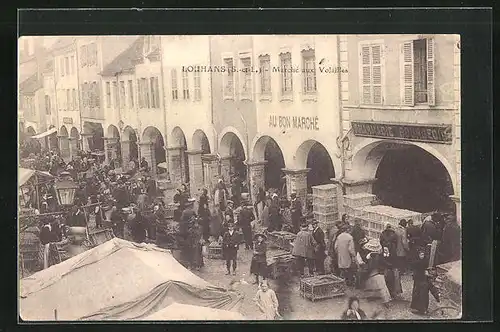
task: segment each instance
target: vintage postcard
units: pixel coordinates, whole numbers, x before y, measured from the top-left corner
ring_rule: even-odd
[[[24,36],[19,39],[19,172],[19,318],[24,322],[57,321],[131,321],[380,320],[456,319],[462,316],[461,245],[460,35],[425,34],[347,35],[172,35]]]

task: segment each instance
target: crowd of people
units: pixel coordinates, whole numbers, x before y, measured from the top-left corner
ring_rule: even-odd
[[[227,275],[237,275],[238,252],[242,243],[245,249],[253,253],[249,273],[255,276],[255,283],[259,286],[256,302],[267,319],[278,318],[276,295],[267,283],[268,274],[267,261],[267,234],[282,230],[296,234],[291,254],[295,259],[295,271],[300,277],[333,273],[345,279],[347,285],[363,289],[370,296],[381,298],[384,305],[399,298],[402,294],[401,275],[412,272],[414,282],[411,307],[416,313],[426,314],[429,303],[429,291],[439,302],[439,294],[433,285],[428,265],[430,253],[428,247],[434,240],[439,242],[435,263],[440,264],[460,259],[460,228],[453,217],[444,218],[437,213],[425,219],[422,226],[413,225],[412,220],[401,220],[398,227],[388,223],[378,240],[368,238],[358,218],[350,225],[345,214],[327,235],[316,220],[305,215],[302,203],[293,192],[290,199],[280,198],[277,193],[260,189],[255,203],[241,193],[241,183],[233,180],[228,190],[223,179],[219,180],[213,193],[204,188],[197,201],[191,197],[188,185],[182,184],[175,193],[172,204],[166,205],[163,198],[159,196],[155,181],[149,174],[150,168],[144,157],[140,162],[132,160],[127,172],[116,172],[117,161],[112,161],[108,164],[90,154],[79,151],[78,156],[66,164],[57,152],[45,151],[38,154],[30,154],[36,169],[47,171],[54,175],[69,174],[79,186],[76,194],[74,206],[64,214],[56,214],[41,218],[41,228],[40,239],[42,244],[59,241],[67,235],[67,226],[87,227],[89,215],[95,217],[95,227],[112,227],[115,236],[140,243],[157,240],[157,224],[178,225],[172,228],[172,235],[181,253],[180,262],[189,269],[199,270],[204,267],[203,252],[207,246],[217,242],[221,245]],[[36,213],[43,215],[57,212],[54,188],[46,184],[39,191],[41,205]],[[365,319],[366,315],[359,307],[359,300],[353,298],[343,317],[347,319]],[[172,210],[172,219],[168,216]]]

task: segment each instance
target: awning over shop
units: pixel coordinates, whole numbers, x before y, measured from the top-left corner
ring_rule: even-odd
[[[55,127],[37,135],[31,136],[31,138],[38,139],[43,138],[57,132],[57,130]]]
[[[42,177],[49,178],[54,178],[54,176],[47,172],[34,170],[32,169],[19,168],[18,177],[18,181],[19,187],[23,186],[26,182],[30,180],[33,176],[38,175]]]

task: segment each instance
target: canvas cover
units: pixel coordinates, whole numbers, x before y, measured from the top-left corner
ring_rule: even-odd
[[[19,309],[21,318],[25,321],[49,321],[57,319],[61,321],[76,320],[114,320],[143,319],[173,303],[194,304],[220,309],[233,309],[237,307],[242,298],[238,293],[215,287],[192,273],[177,262],[170,252],[150,244],[137,244],[115,238],[58,264],[41,271],[21,280]]]
[[[177,321],[194,320],[205,321],[228,320],[245,320],[245,317],[241,314],[237,312],[231,311],[198,306],[174,303],[165,308],[147,317],[146,320],[157,321]]]
[[[18,175],[18,186],[22,186],[28,181],[35,175],[38,175],[42,177],[51,178],[55,178],[50,173],[41,171],[33,170],[34,169],[19,168]]]

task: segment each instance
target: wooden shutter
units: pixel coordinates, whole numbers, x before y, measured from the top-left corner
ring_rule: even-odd
[[[401,84],[402,104],[412,106],[414,105],[414,68],[413,45],[413,41],[409,41],[402,44],[401,54],[402,56],[401,60],[402,66],[402,72],[401,74],[402,80]]]
[[[372,73],[372,92],[373,104],[382,104],[382,45],[374,45],[371,49],[371,55],[372,67],[371,65]]]
[[[435,59],[434,42],[434,38],[428,38],[426,43],[427,47],[426,55],[427,59],[427,85],[428,105],[433,106],[435,105]]]
[[[361,99],[363,104],[371,104],[371,57],[370,46],[366,45],[361,47],[361,74],[362,80],[361,78],[362,83],[361,88]]]

